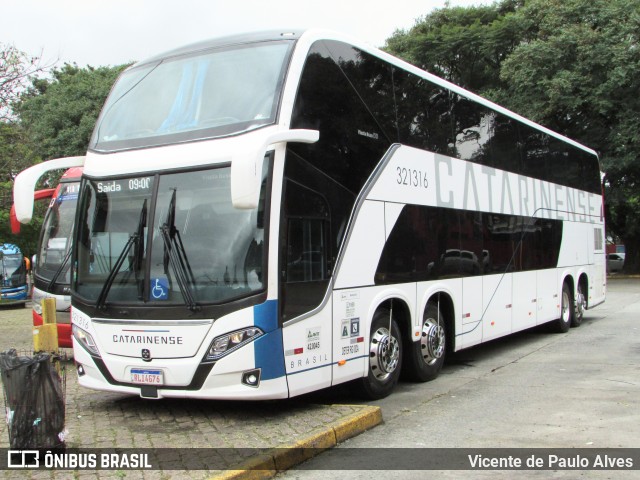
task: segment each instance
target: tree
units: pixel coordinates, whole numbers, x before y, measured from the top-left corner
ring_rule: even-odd
[[[605,174],[607,227],[623,240],[627,250],[625,272],[640,272],[640,114],[640,75],[640,0],[527,0],[525,5],[514,14],[525,29],[524,41],[518,45],[501,64],[502,87],[494,95],[498,101],[532,119],[592,147],[599,152]]]
[[[65,156],[80,155],[86,152],[90,136],[99,112],[116,77],[124,67],[79,68],[74,65],[65,65],[60,69],[54,69],[50,78],[31,78],[29,84],[26,77],[20,77],[20,82],[13,82],[11,88],[16,89],[6,96],[12,100],[12,115],[5,122],[0,121],[0,238],[20,245],[26,255],[32,255],[36,251],[43,215],[46,210],[46,202],[36,202],[33,220],[29,225],[23,225],[19,236],[15,236],[10,232],[9,213],[12,203],[13,180],[19,172],[40,161]],[[45,185],[56,185],[61,172],[56,172],[40,181]],[[14,71],[29,72],[31,67],[14,65]]]
[[[14,108],[22,126],[32,140],[36,154],[44,160],[54,158],[85,154],[92,132],[101,108],[117,76],[127,66],[107,67],[92,67],[80,68],[76,65],[65,64],[62,68],[53,70],[51,78],[35,80],[31,88],[26,91]]]
[[[438,76],[477,93],[498,87],[502,82],[499,75],[501,63],[520,42],[523,29],[511,14],[522,5],[523,0],[505,0],[488,6],[462,7],[437,9],[430,14],[416,21],[415,25],[409,31],[398,30],[386,41],[385,50],[413,64]]]
[[[12,193],[15,176],[34,162],[35,158],[25,134],[18,124],[7,121],[0,123],[0,243],[14,243],[20,245],[24,254],[30,256],[35,253],[44,211],[43,206],[37,204],[34,214],[34,219],[31,224],[22,228],[19,237],[13,234],[10,227],[9,214],[13,201]]]
[[[46,71],[50,66],[43,65],[39,57],[31,57],[20,51],[13,46],[0,44],[0,122],[5,122],[13,119],[11,106],[18,98],[21,92],[25,90],[33,77]]]
[[[36,249],[43,212],[42,205],[36,208],[34,214],[35,222],[23,229],[19,237],[12,234],[10,227],[9,214],[12,203],[13,180],[18,173],[32,164],[36,159],[24,131],[17,122],[11,106],[18,100],[21,93],[25,91],[35,76],[45,72],[50,67],[42,64],[39,57],[30,57],[13,46],[0,44],[0,237],[1,241],[19,244],[26,256],[34,254]]]

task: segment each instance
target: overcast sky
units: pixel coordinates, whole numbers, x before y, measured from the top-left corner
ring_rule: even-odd
[[[11,0],[3,2],[0,26],[0,43],[10,44],[31,55],[42,55],[45,63],[76,63],[80,66],[116,65],[144,59],[152,55],[197,41],[230,34],[261,30],[317,27],[345,33],[378,47],[397,29],[405,29],[413,26],[416,19],[444,6],[446,0],[104,0]],[[450,0],[450,6],[491,4],[493,0]]]

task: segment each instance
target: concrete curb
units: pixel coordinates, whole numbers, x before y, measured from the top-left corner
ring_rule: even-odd
[[[315,456],[324,451],[334,447],[338,444],[378,425],[382,422],[382,412],[380,407],[368,406],[363,406],[361,410],[344,418],[335,424],[314,430],[306,437],[292,444],[272,449],[261,455],[256,456],[238,465],[237,469],[224,471],[209,480],[256,480],[272,478],[279,472],[289,469]]]

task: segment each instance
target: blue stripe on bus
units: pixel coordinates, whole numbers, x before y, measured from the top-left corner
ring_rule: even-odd
[[[278,302],[275,300],[269,300],[264,303],[254,307],[254,324],[266,334],[253,342],[256,366],[257,368],[261,368],[261,376],[262,380],[266,380],[278,378],[285,375],[284,350],[283,346],[282,331],[278,326]]]

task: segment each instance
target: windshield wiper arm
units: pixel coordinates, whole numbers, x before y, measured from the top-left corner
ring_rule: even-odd
[[[63,271],[69,260],[71,256],[72,250],[73,249],[69,248],[64,257],[61,263],[56,270],[53,276],[47,286],[47,291],[52,292],[55,285],[59,277]]]
[[[139,279],[139,271],[142,267],[142,260],[144,256],[144,249],[145,245],[143,237],[144,237],[144,229],[147,223],[147,199],[144,199],[143,205],[136,234],[136,243],[132,265],[134,271],[134,275],[138,289],[138,299],[143,301],[144,285],[144,279]]]
[[[129,252],[134,244],[138,244],[134,254],[133,266],[136,279],[138,282],[138,266],[140,265],[144,249],[143,233],[147,215],[147,201],[145,198],[140,214],[138,229],[134,233],[130,235],[115,263],[111,269],[96,302],[97,309],[104,309],[106,304],[106,299],[112,285]],[[138,285],[139,293],[141,287]]]
[[[194,311],[198,309],[192,290],[191,285],[195,285],[195,279],[179,232],[175,225],[176,190],[174,187],[165,223],[159,228],[164,242],[164,266],[165,274],[168,274],[168,267],[170,263],[175,273],[176,280],[185,302],[190,310]]]

